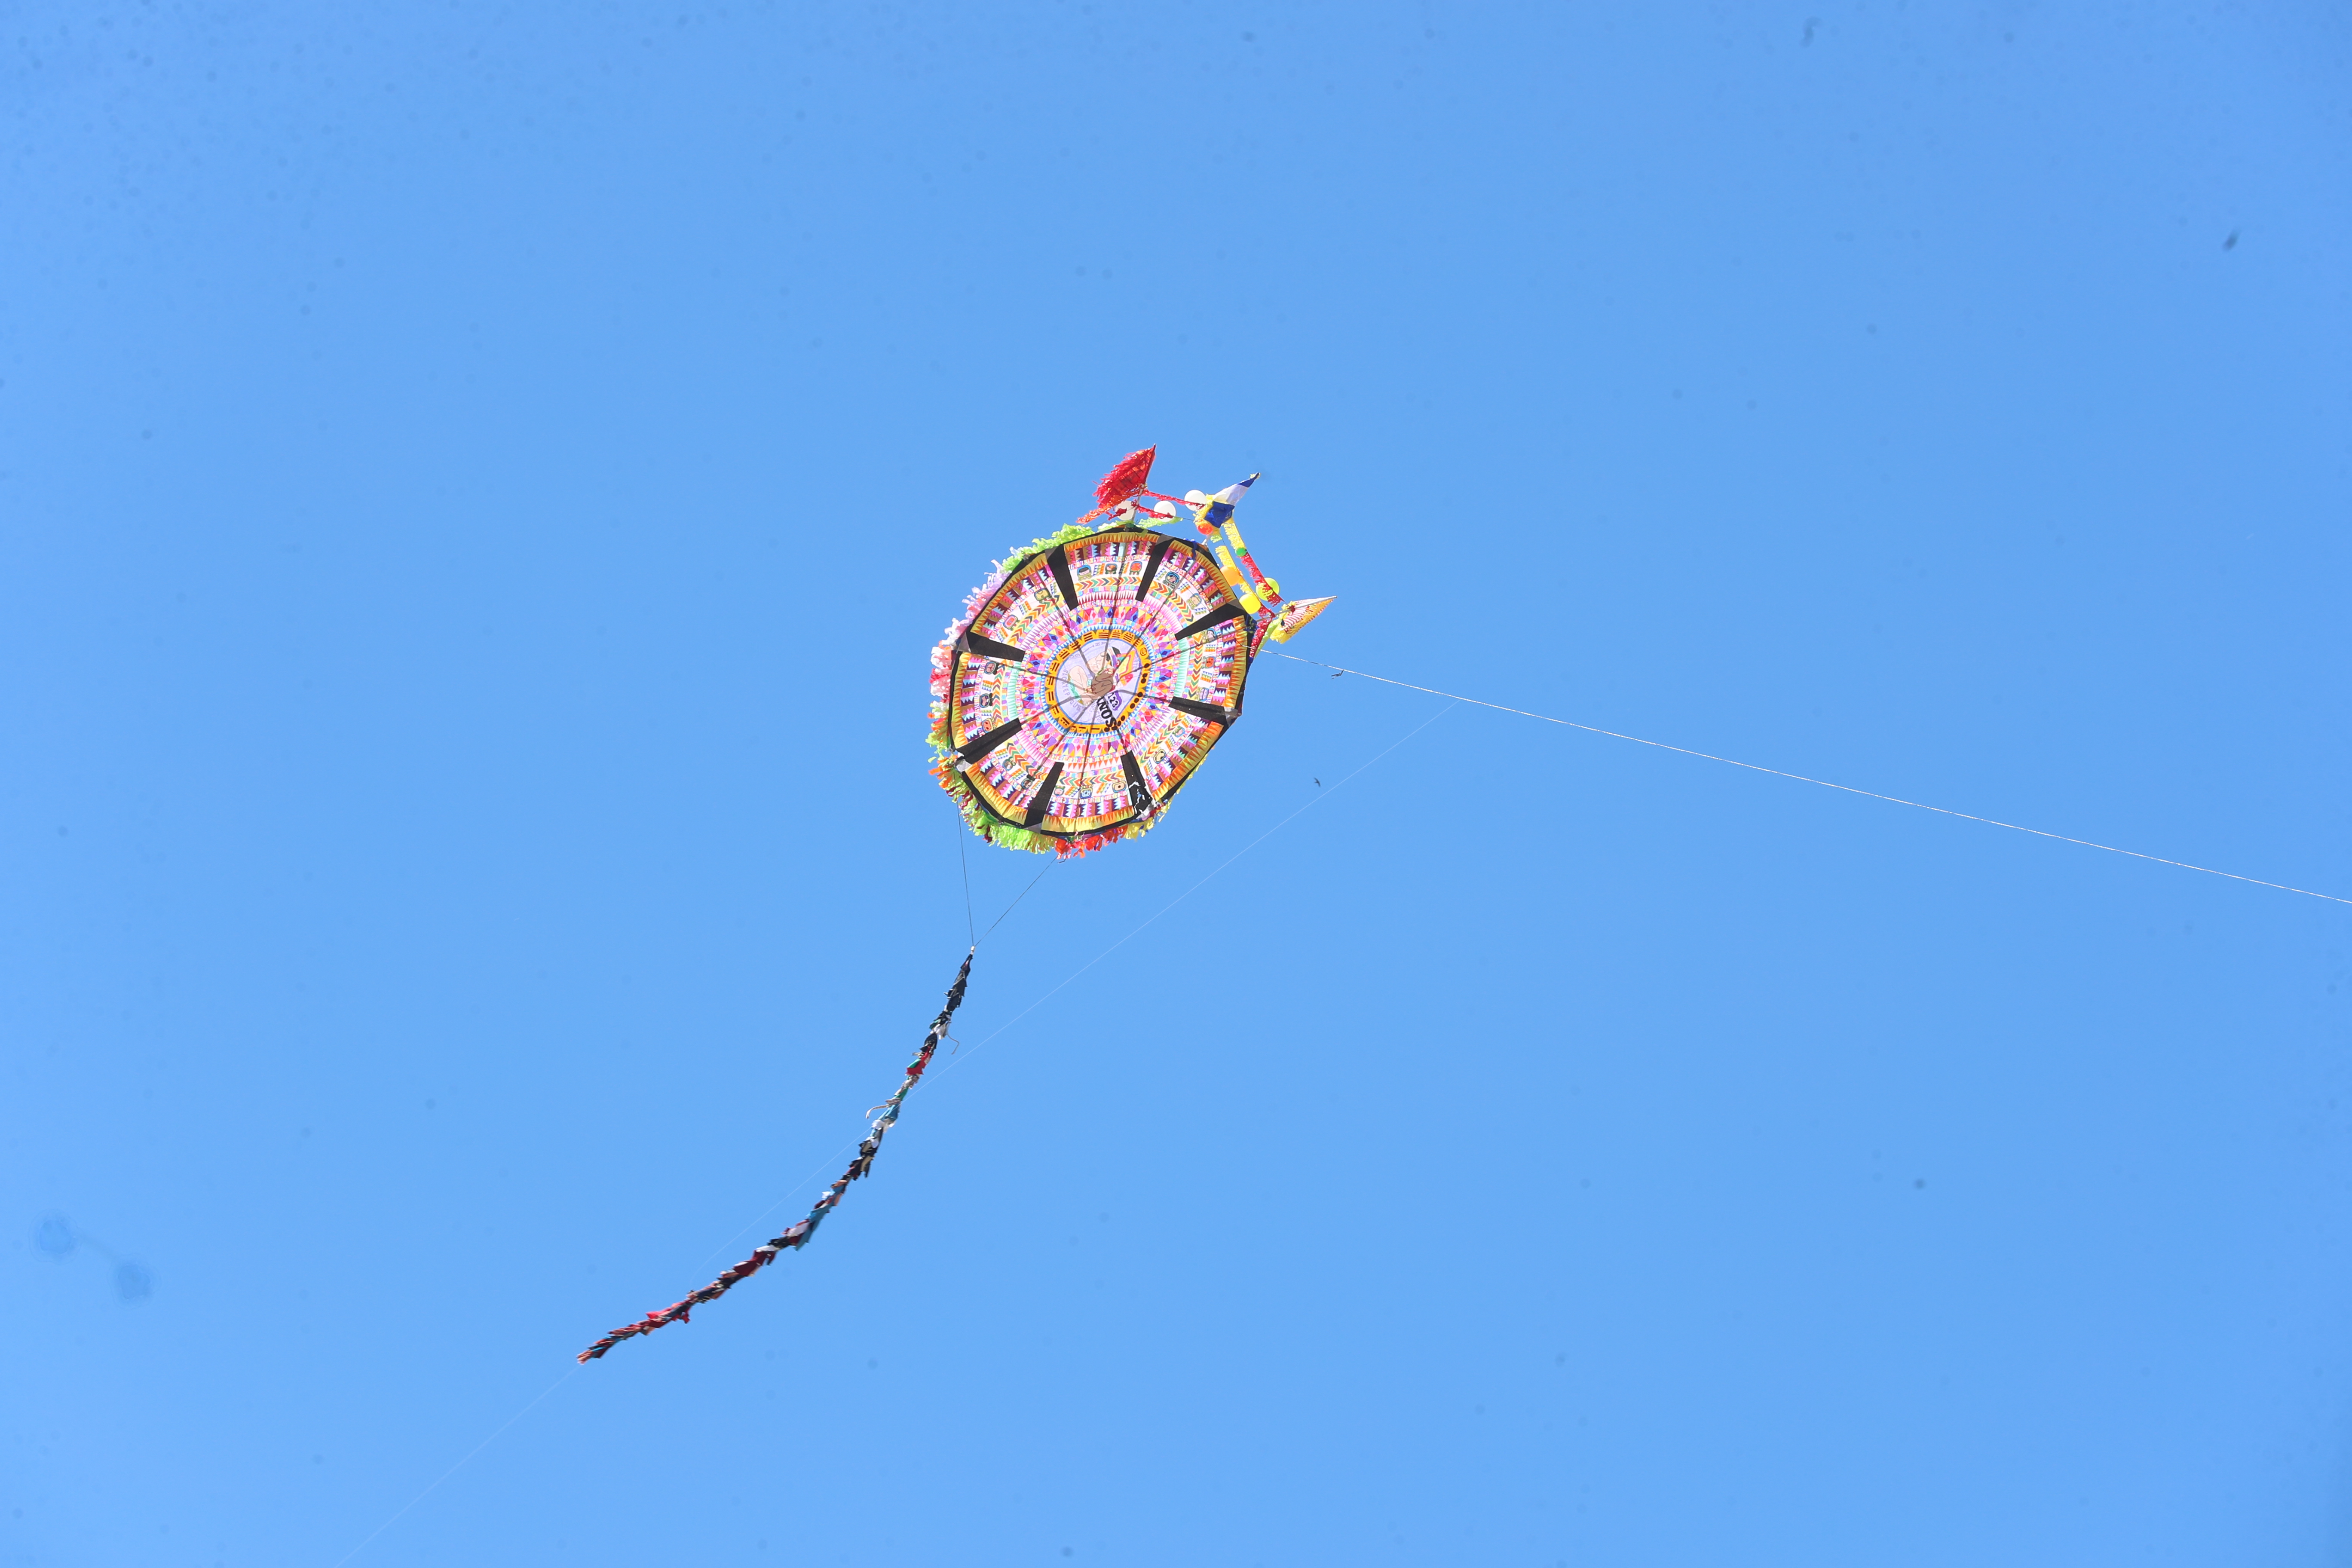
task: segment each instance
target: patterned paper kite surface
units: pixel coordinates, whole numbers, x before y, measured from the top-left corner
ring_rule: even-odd
[[[1232,518],[1256,475],[1211,495],[1163,496],[1146,488],[1154,448],[1126,457],[1097,488],[1097,507],[1071,526],[1013,552],[970,598],[931,658],[931,769],[975,833],[1003,847],[1080,855],[1148,830],[1240,716],[1249,665],[1269,636],[1281,641],[1319,613],[1328,600],[1287,602],[1253,559]],[[1177,520],[1188,509],[1199,540],[1149,527]]]
[[[1188,540],[1126,527],[1054,545],[1022,563],[992,587],[948,653],[942,782],[961,795],[977,832],[1016,847],[1096,847],[1148,826],[1240,713],[1254,623],[1222,579],[1210,552]]]

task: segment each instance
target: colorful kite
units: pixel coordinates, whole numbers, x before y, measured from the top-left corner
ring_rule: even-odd
[[[933,769],[975,833],[1008,847],[1077,856],[1149,829],[1240,713],[1248,668],[1265,640],[1283,642],[1323,611],[1330,598],[1286,601],[1257,567],[1232,519],[1235,504],[1257,475],[1209,496],[1192,490],[1181,500],[1146,489],[1156,447],[1126,457],[1097,489],[1097,506],[1069,527],[1012,553],[977,592],[931,658]],[[600,1358],[617,1343],[677,1321],[810,1239],[854,1181],[865,1177],[910,1091],[923,1077],[963,999],[974,953],[969,952],[896,1092],[881,1107],[848,1167],[804,1216],[691,1295],[612,1331],[578,1354],[580,1363]],[[1153,531],[1151,523],[1172,520],[1188,506],[1201,541]]]
[[[1097,506],[1067,528],[1011,553],[975,592],[932,655],[931,769],[977,835],[1009,848],[1078,856],[1150,829],[1241,713],[1248,668],[1265,641],[1283,642],[1321,613],[1330,598],[1287,601],[1256,565],[1232,517],[1255,474],[1211,496],[1194,489],[1180,500],[1146,489],[1156,447],[1125,458],[1097,488]],[[1151,524],[1173,520],[1187,506],[1201,540],[1154,531]]]

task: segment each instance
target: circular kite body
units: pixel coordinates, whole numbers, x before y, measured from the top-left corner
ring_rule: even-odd
[[[973,597],[970,614],[934,656],[934,741],[943,752],[934,769],[977,833],[1008,847],[1084,853],[1150,827],[1239,715],[1257,624],[1234,591],[1210,549],[1184,538],[1114,523],[1099,531],[1067,530],[1046,548],[1013,560]]]

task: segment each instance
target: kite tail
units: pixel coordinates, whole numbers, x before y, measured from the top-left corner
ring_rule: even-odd
[[[969,952],[946,995],[946,1004],[932,1023],[894,1095],[876,1109],[879,1111],[847,1169],[818,1199],[807,1215],[752,1251],[751,1256],[683,1300],[612,1331],[578,1354],[579,1363],[600,1358],[625,1339],[650,1332],[671,1322],[688,1322],[691,1310],[718,1297],[775,1260],[782,1251],[804,1247],[826,1215],[838,1205],[850,1183],[867,1175],[886,1133],[898,1117],[907,1096],[923,1076],[963,999],[973,954]]]

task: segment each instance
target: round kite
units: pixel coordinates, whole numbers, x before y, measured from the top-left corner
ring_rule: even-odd
[[[1231,518],[1255,475],[1211,496],[1193,490],[1181,500],[1145,489],[1155,448],[1129,455],[1097,489],[1098,506],[1068,528],[1013,552],[977,591],[932,657],[931,769],[979,836],[1003,847],[1079,855],[1148,830],[1241,714],[1249,666],[1265,640],[1283,641],[1321,612],[1330,599],[1286,601],[1255,563]],[[1199,539],[1156,531],[1150,524],[1177,518],[1180,504],[1190,509]]]

